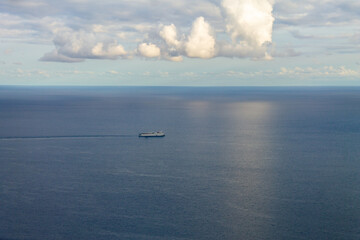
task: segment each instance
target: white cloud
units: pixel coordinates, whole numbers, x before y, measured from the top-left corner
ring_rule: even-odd
[[[322,67],[316,67],[318,68],[310,67],[295,67],[289,68],[283,67],[279,70],[270,70],[248,71],[237,71],[231,70],[223,73],[226,77],[235,78],[242,78],[247,79],[262,76],[268,78],[278,78],[283,77],[286,79],[292,78],[299,79],[313,79],[318,78],[323,79],[327,79],[331,78],[340,79],[344,78],[345,79],[358,78],[360,75],[360,71],[358,70],[351,69],[347,67],[343,66],[324,66]]]
[[[119,56],[123,56],[127,54],[127,53],[122,46],[114,42],[115,43],[111,43],[106,46],[104,46],[104,43],[100,42],[93,47],[91,51],[93,55],[98,57],[105,58],[115,58]]]
[[[30,69],[26,69],[16,68],[18,69],[14,69],[10,70],[11,74],[12,75],[20,78],[25,77],[34,77],[32,76],[47,78],[51,77],[51,74],[46,70],[33,69],[29,70]]]
[[[174,24],[170,24],[172,25],[164,26],[163,26],[159,34],[165,41],[166,42],[168,46],[172,46],[177,47],[180,45],[180,41],[177,38],[177,30]]]
[[[232,42],[231,44],[227,43],[222,43],[220,46],[220,55],[230,57],[249,57],[257,59],[271,59],[270,55],[268,52],[268,48],[272,41],[272,30],[274,19],[272,12],[272,2],[268,0],[223,0],[222,3],[226,16],[226,32],[230,35]]]
[[[360,71],[358,71],[341,66],[336,67],[332,66],[325,66],[321,68],[316,68],[310,67],[304,68],[300,67],[288,68],[283,67],[279,73],[278,74],[278,75],[287,76],[299,76],[306,77],[310,76],[321,77],[332,77],[330,76],[337,77],[353,77],[360,76]]]
[[[230,57],[249,58],[257,60],[281,57],[296,56],[305,50],[313,50],[314,45],[310,45],[311,39],[323,39],[326,52],[333,46],[346,46],[346,52],[355,52],[359,50],[359,38],[356,27],[360,20],[360,4],[353,0],[338,1],[334,0],[319,1],[313,0],[296,1],[284,0],[252,0],[199,0],[195,2],[188,0],[179,1],[159,0],[155,1],[145,0],[127,1],[105,0],[101,2],[94,0],[70,0],[56,1],[57,5],[51,4],[44,0],[0,1],[0,37],[7,41],[48,44],[53,40],[54,50],[44,55],[41,59],[49,61],[77,62],[86,59],[116,59],[120,57],[129,57],[132,52],[140,53],[134,56],[156,57],[172,61],[182,61],[186,57],[197,58]],[[286,42],[289,32],[294,36],[292,45],[296,50],[286,49]],[[272,39],[275,32],[278,35],[274,44]],[[317,31],[321,25],[322,32]],[[334,30],[333,25],[339,27]],[[140,44],[145,42],[150,44]],[[320,50],[313,54],[318,54]]]
[[[80,59],[95,58],[115,59],[126,54],[123,44],[119,44],[118,41],[124,42],[125,46],[132,46],[138,42],[154,42],[157,46],[140,44],[137,50],[144,57],[158,57],[172,61],[182,61],[184,56],[195,58],[210,58],[218,56],[262,58],[266,56],[266,47],[258,46],[267,41],[271,41],[271,31],[272,21],[271,10],[272,5],[267,0],[258,0],[254,2],[249,0],[223,0],[223,5],[207,0],[199,0],[195,7],[190,0],[178,1],[159,0],[155,4],[149,0],[131,1],[120,1],[106,0],[100,4],[94,0],[83,1],[79,0],[74,1],[66,0],[58,4],[56,12],[49,11],[54,14],[50,16],[43,12],[38,16],[31,15],[31,5],[43,5],[46,1],[29,0],[27,4],[16,5],[5,2],[0,4],[0,14],[5,16],[0,26],[3,27],[2,34],[17,36],[23,39],[24,34],[30,36],[35,42],[42,38],[47,41],[54,39],[55,50],[45,55],[42,60],[48,59],[74,62]],[[215,32],[230,34],[237,43],[218,43],[215,37]],[[241,22],[238,17],[245,13],[247,21]],[[159,21],[162,26],[154,38],[154,31],[159,27]],[[8,13],[1,13],[1,7],[8,10]],[[163,26],[164,21],[174,22]],[[226,22],[221,13],[221,7],[225,15]],[[265,26],[267,16],[271,21]],[[193,22],[189,32],[190,23]]]
[[[55,37],[54,42],[56,49],[53,51],[44,55],[40,60],[45,61],[77,62],[82,61],[82,59],[116,59],[121,56],[125,56],[127,53],[122,46],[112,39],[108,39],[106,35],[101,35],[94,33],[90,33],[83,31],[73,31],[70,30],[66,31],[61,31],[57,33]]]
[[[160,48],[156,46],[157,45],[151,43],[147,44],[148,43],[143,43],[139,45],[138,48],[139,53],[143,56],[149,58],[159,57],[160,55]]]
[[[183,53],[184,37],[178,40],[178,34],[176,26],[174,24],[170,24],[170,25],[161,26],[161,28],[159,32],[159,37],[166,42],[164,43],[166,44],[162,44],[161,49],[162,47],[162,58],[171,61],[175,62],[179,62],[183,61],[183,57],[181,55],[182,51]]]
[[[272,29],[274,18],[272,15],[272,5],[269,0],[223,0],[222,5],[226,13],[227,26],[226,24],[227,31],[231,36],[233,42],[235,43],[239,41],[246,41],[249,45],[256,46],[260,46],[267,42],[272,42]]]
[[[173,60],[167,56],[177,56],[182,55],[194,58],[210,58],[218,56],[247,58],[258,59],[271,59],[272,29],[274,18],[272,15],[272,2],[269,0],[222,0],[222,6],[224,11],[225,17],[223,24],[223,33],[228,33],[232,41],[230,42],[223,40],[218,41],[215,36],[215,31],[205,19],[204,17],[198,17],[193,23],[192,27],[188,36],[179,38],[177,27],[173,24],[164,26],[160,29],[159,34],[160,38],[164,40],[165,44],[162,49],[164,59]]]
[[[191,33],[188,37],[188,41],[185,44],[185,50],[188,57],[211,58],[215,56],[216,51],[215,47],[215,43],[216,43],[213,31],[210,25],[205,21],[203,17],[198,17],[194,22],[192,28]]]

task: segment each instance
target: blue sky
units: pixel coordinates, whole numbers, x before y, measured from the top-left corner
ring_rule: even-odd
[[[300,1],[278,0],[199,0],[195,2],[188,0],[177,1],[163,0],[60,0],[2,0],[0,4],[0,85],[113,85],[126,86],[130,85],[201,86],[241,86],[360,85],[360,2],[349,0],[306,0]]]

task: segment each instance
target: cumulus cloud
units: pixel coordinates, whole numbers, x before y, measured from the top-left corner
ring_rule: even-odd
[[[165,41],[168,46],[170,46],[179,47],[180,43],[180,42],[177,38],[177,30],[174,24],[170,24],[172,25],[163,26],[159,34]]]
[[[222,0],[222,6],[226,15],[226,31],[230,36],[232,41],[231,44],[227,43],[223,43],[220,48],[221,55],[232,57],[248,57],[268,59],[271,58],[267,50],[272,41],[272,34],[274,18],[272,14],[273,7],[271,0]]]
[[[223,36],[221,40],[216,40],[215,30],[204,17],[199,17],[193,22],[192,27],[188,36],[179,38],[177,29],[174,24],[163,26],[158,35],[165,41],[166,47],[162,47],[164,53],[171,55],[182,55],[193,58],[210,58],[218,56],[247,58],[258,59],[271,59],[272,47],[272,35],[274,19],[272,14],[273,8],[273,2],[270,0],[223,0],[221,4],[224,14],[224,20],[222,29],[216,29],[222,35],[227,34],[231,41],[227,41]]]
[[[178,36],[178,32],[176,27],[173,23],[169,25],[163,25],[160,27],[159,36],[164,42],[160,47],[161,47],[161,52],[162,58],[170,61],[179,62],[183,61],[183,57],[181,56],[183,52],[184,39],[183,35],[180,39]]]
[[[273,31],[277,31],[279,39],[283,37],[291,30],[296,42],[315,39],[331,40],[336,39],[352,51],[358,51],[359,36],[352,34],[357,31],[356,27],[360,22],[360,2],[352,0],[328,0],[324,1],[308,0],[299,1],[283,0],[251,0],[197,0],[195,6],[192,0],[173,1],[165,0],[152,1],[148,0],[130,1],[105,0],[100,2],[96,0],[64,0],[51,4],[45,0],[6,0],[0,2],[0,38],[5,38],[11,41],[16,41],[46,44],[53,41],[55,50],[44,55],[43,59],[49,59],[65,61],[78,61],[88,58],[97,58],[114,59],[124,56],[128,56],[126,52],[136,51],[142,55],[139,49],[125,49],[143,42],[156,44],[156,53],[159,49],[161,54],[154,54],[159,58],[174,61],[180,61],[185,57],[208,58],[220,56],[259,59],[267,59],[279,56],[270,49],[276,45],[272,43]],[[66,35],[64,42],[59,40],[61,33]],[[294,53],[288,52],[282,55],[297,55]],[[319,36],[319,26],[323,34]],[[144,45],[144,51],[150,47]],[[335,25],[338,30],[332,30]],[[299,43],[295,46],[305,46]],[[278,47],[283,48],[279,42]],[[333,41],[328,46],[334,45]]]
[[[222,5],[226,13],[226,17],[227,23],[226,27],[227,31],[231,36],[233,42],[242,41],[246,41],[250,45],[260,46],[265,43],[272,41],[272,29],[274,18],[272,15],[272,10],[273,10],[271,2],[268,0],[223,0]]]
[[[213,31],[210,25],[205,21],[203,17],[199,17],[194,21],[190,35],[188,36],[188,40],[185,44],[185,49],[187,56],[191,57],[206,58],[211,58],[215,56],[216,51],[215,47],[215,43],[216,43]]]
[[[55,50],[51,52],[44,55],[40,60],[45,61],[77,62],[81,61],[84,59],[116,59],[121,56],[125,56],[127,53],[122,46],[115,41],[104,36],[99,35],[94,33],[90,33],[83,31],[70,31],[57,32],[53,42],[56,48]]]
[[[116,58],[119,56],[123,56],[127,54],[122,45],[117,44],[116,42],[110,43],[106,45],[105,46],[103,42],[99,42],[92,48],[91,52],[94,56],[102,58]]]
[[[173,24],[162,26],[159,32],[159,37],[166,43],[161,47],[163,58],[169,60],[180,60],[179,55],[195,58],[212,58],[218,56],[247,58],[258,59],[271,59],[272,47],[272,35],[274,19],[272,14],[273,4],[271,0],[223,0],[221,5],[224,13],[223,31],[216,30],[223,35],[227,34],[232,41],[226,41],[226,37],[219,41],[216,39],[215,30],[204,17],[200,17],[196,18],[188,35],[179,36],[177,27]],[[174,56],[177,58],[172,58],[168,56]]]
[[[267,45],[271,43],[273,19],[272,14],[272,3],[268,0],[223,0],[221,5],[216,1],[199,0],[194,8],[187,7],[193,2],[187,0],[176,2],[161,0],[154,4],[150,1],[142,0],[140,7],[138,2],[109,0],[101,4],[94,0],[67,0],[61,2],[51,17],[45,13],[34,17],[31,13],[34,6],[40,7],[47,5],[45,0],[30,0],[25,4],[13,4],[8,1],[0,4],[0,14],[5,16],[0,26],[2,35],[11,36],[19,36],[24,39],[19,33],[32,37],[34,42],[41,38],[48,42],[52,39],[55,49],[41,57],[42,61],[52,61],[75,62],[87,59],[115,59],[129,55],[123,46],[132,46],[136,43],[143,42],[135,50],[129,48],[128,52],[136,52],[145,57],[156,57],[172,61],[182,61],[183,57],[200,58],[208,59],[218,56],[236,57],[267,58]],[[162,21],[174,22],[157,28]],[[215,32],[222,36],[222,42],[216,39]],[[223,34],[228,34],[233,41],[227,41]],[[158,29],[155,38],[153,34],[155,29]],[[7,13],[2,13],[1,8],[5,9]],[[72,4],[72,8],[68,8],[69,4]]]
[[[155,44],[149,43],[143,43],[139,45],[138,48],[139,53],[143,56],[149,58],[159,57],[161,52],[159,46],[158,48]]]

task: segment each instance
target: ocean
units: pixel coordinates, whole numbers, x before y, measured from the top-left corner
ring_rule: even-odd
[[[217,87],[202,88],[190,87],[16,87],[2,86],[0,90],[0,240],[38,240],[47,239],[106,240],[119,239],[142,240],[192,240],[327,239],[360,239],[360,88],[330,87]],[[166,133],[165,138],[138,138],[139,132],[160,130]]]

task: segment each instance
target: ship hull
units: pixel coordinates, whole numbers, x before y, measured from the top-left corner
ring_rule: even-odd
[[[150,132],[148,133],[141,133],[137,136],[142,137],[148,138],[151,137],[163,137],[166,135],[162,132]]]

